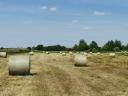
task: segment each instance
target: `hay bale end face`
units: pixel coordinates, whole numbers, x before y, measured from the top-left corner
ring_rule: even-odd
[[[101,55],[101,53],[99,52],[97,52],[97,55]]]
[[[74,59],[75,66],[87,66],[87,56],[81,55],[76,55]]]
[[[9,69],[9,75],[29,75],[30,73],[30,56],[20,55],[16,56],[10,56],[9,59],[9,63],[8,61],[9,66],[8,71]]]
[[[69,55],[73,55],[73,52],[69,52]]]
[[[109,53],[109,56],[114,58],[116,55],[115,53]]]
[[[49,54],[49,52],[46,52],[46,54]]]
[[[7,56],[7,52],[0,52],[0,57],[2,57],[6,58]]]
[[[29,52],[29,55],[34,55],[34,52]]]
[[[62,56],[66,56],[66,53],[62,53]]]

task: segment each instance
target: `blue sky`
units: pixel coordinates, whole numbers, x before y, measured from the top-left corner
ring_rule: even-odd
[[[39,44],[50,45],[60,44],[71,47],[81,39],[84,39],[89,43],[93,40],[97,41],[100,46],[109,40],[113,39],[113,40],[117,39],[120,40],[125,44],[127,43],[128,39],[127,40],[128,34],[128,0],[0,0],[0,46],[9,47],[22,47],[31,46]]]

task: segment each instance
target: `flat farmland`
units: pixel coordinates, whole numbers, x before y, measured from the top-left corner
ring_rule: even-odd
[[[126,56],[121,55],[114,58],[109,57],[107,54],[100,55],[90,54],[88,58],[88,66],[86,67],[75,67],[74,64],[73,59],[74,55],[70,55],[62,56],[61,54],[53,53],[49,54],[39,53],[35,53],[31,58],[31,74],[27,76],[9,76],[8,73],[8,58],[0,58],[0,96],[128,96],[128,57]]]

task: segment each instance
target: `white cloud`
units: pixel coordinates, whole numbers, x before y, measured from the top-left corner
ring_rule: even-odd
[[[41,9],[45,10],[49,7],[46,6],[42,6]]]
[[[57,8],[56,7],[52,7],[48,9],[53,12],[57,11]]]
[[[106,15],[106,13],[101,11],[94,11],[94,15],[97,16],[102,16]]]

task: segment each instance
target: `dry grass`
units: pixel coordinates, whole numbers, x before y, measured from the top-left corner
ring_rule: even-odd
[[[33,55],[31,59],[32,64],[31,69],[31,75],[27,76],[9,76],[8,73],[7,58],[0,58],[0,96],[128,96],[128,57],[126,56],[117,56],[114,58],[110,58],[109,56],[105,54],[102,56],[95,56],[93,55],[89,56],[89,63],[88,67],[75,67],[73,63],[73,56],[69,55],[65,56],[63,56],[60,54],[51,54],[47,55],[42,53],[40,53]]]

